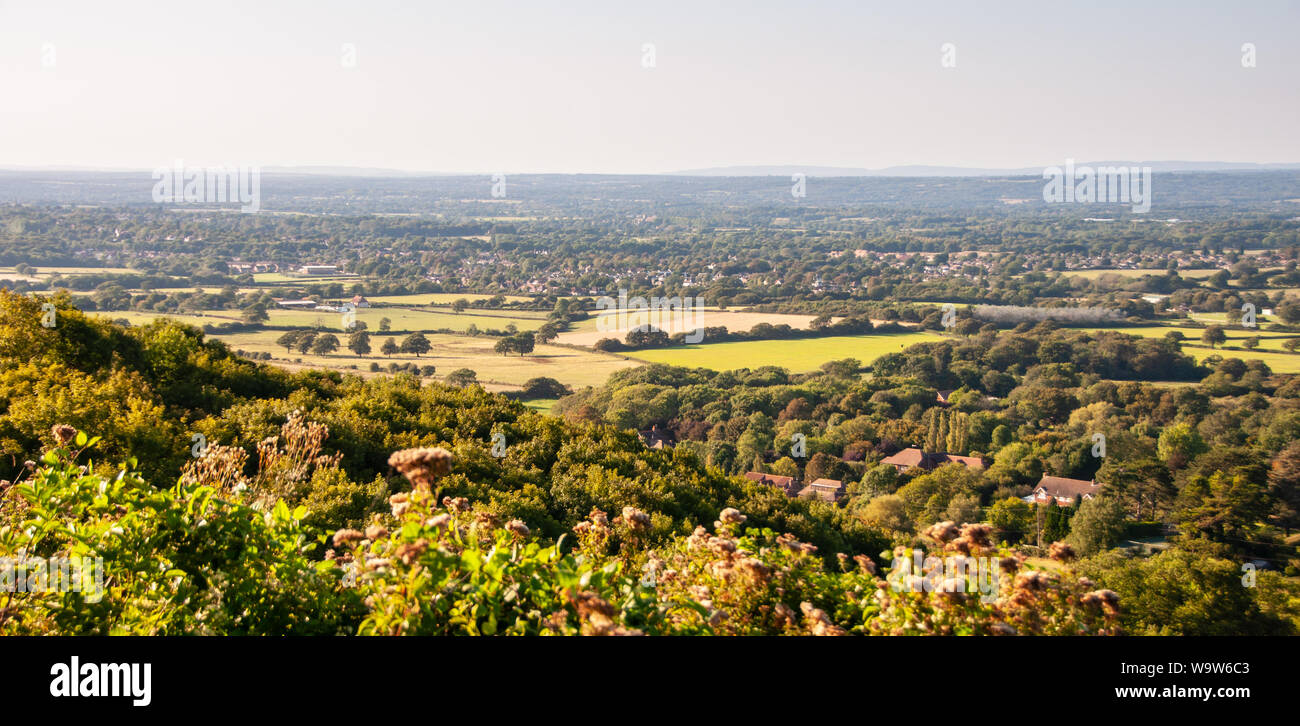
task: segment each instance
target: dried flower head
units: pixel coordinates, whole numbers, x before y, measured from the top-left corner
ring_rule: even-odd
[[[1049,550],[1049,555],[1052,559],[1063,562],[1068,562],[1075,559],[1076,555],[1072,547],[1063,541],[1058,541],[1051,544]]]
[[[522,520],[516,519],[508,521],[505,527],[506,529],[519,538],[525,538],[529,536],[530,530]]]
[[[450,511],[456,513],[462,513],[467,512],[471,509],[468,499],[463,497],[444,497],[441,504]]]
[[[1034,570],[1024,572],[1020,573],[1015,578],[1014,585],[1016,589],[1030,591],[1039,591],[1047,589],[1051,581],[1051,577],[1042,571]]]
[[[740,524],[746,521],[747,517],[734,508],[726,508],[721,511],[719,517],[720,521],[725,524]]]
[[[426,522],[426,526],[436,529],[441,529],[445,527],[450,523],[451,519],[450,514],[442,513],[429,518]]]
[[[628,526],[634,530],[638,530],[647,529],[650,525],[651,519],[647,514],[633,507],[625,506],[622,511],[622,519]]]
[[[874,562],[867,555],[859,554],[853,558],[861,571],[865,574],[875,574],[877,570]]]
[[[1080,602],[1085,605],[1099,606],[1105,609],[1108,614],[1115,615],[1119,613],[1119,596],[1115,591],[1107,589],[1103,589],[1087,593],[1081,597]]]
[[[428,548],[430,543],[427,539],[421,538],[414,542],[401,544],[396,551],[397,558],[404,564],[409,566],[419,558]]]
[[[388,531],[386,527],[378,524],[374,524],[365,529],[365,538],[374,541],[384,538],[388,535]]]
[[[400,519],[409,508],[410,504],[409,497],[404,493],[399,493],[390,497],[389,500],[393,516]]]
[[[341,529],[335,532],[333,539],[333,543],[336,548],[340,548],[347,543],[363,540],[366,536],[360,531],[353,529]]]
[[[78,432],[74,427],[64,424],[58,424],[52,427],[52,433],[56,441],[62,445],[66,445],[74,440]]]
[[[765,582],[771,574],[771,568],[761,561],[755,558],[743,558],[737,562],[736,568],[745,575],[758,582]]]
[[[839,636],[846,635],[846,631],[834,624],[823,610],[814,607],[809,601],[801,602],[800,608],[808,622],[809,633],[815,636]]]
[[[959,532],[959,528],[957,524],[951,521],[938,522],[934,524],[925,531],[925,535],[940,543],[946,543],[956,538]]]
[[[736,545],[735,541],[725,537],[719,537],[715,536],[710,538],[708,542],[709,548],[720,553],[731,553],[736,551]]]
[[[450,473],[452,454],[443,448],[420,447],[396,451],[390,457],[388,463],[410,481],[417,488],[430,489],[436,480]]]
[[[981,523],[970,523],[961,526],[961,537],[980,547],[987,547],[991,545],[990,536],[992,529],[990,525]]]

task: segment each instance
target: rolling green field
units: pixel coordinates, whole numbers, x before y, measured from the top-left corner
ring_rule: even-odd
[[[944,336],[932,333],[902,333],[887,335],[841,336],[796,340],[783,340],[734,342],[645,350],[628,354],[639,360],[718,370],[758,367],[768,365],[785,367],[794,372],[805,372],[815,370],[825,362],[847,358],[855,358],[866,364],[887,353],[901,351],[912,344],[943,340]]]
[[[1212,355],[1217,355],[1225,359],[1230,358],[1236,358],[1247,361],[1254,360],[1259,360],[1265,363],[1275,373],[1300,373],[1300,354],[1292,354],[1281,352],[1273,352],[1249,351],[1242,349],[1222,349],[1212,350],[1206,347],[1200,347],[1184,346],[1184,352],[1192,356],[1199,362]]]
[[[1268,350],[1283,351],[1282,345],[1286,340],[1300,336],[1294,333],[1275,332],[1264,330],[1255,331],[1235,328],[1223,328],[1228,341],[1227,346],[1240,346],[1242,340],[1253,337],[1260,338],[1259,350]],[[1100,328],[1089,328],[1088,331],[1109,330],[1151,338],[1162,338],[1172,331],[1181,332],[1185,337],[1183,345],[1199,345],[1204,329],[1200,328],[1165,326],[1149,326],[1147,327]]]
[[[1211,349],[1199,342],[1204,329],[1172,326],[1149,326],[1145,327],[1105,328],[1088,328],[1089,331],[1110,330],[1150,338],[1162,338],[1171,331],[1177,330],[1187,336],[1182,343],[1184,352],[1192,356],[1199,362],[1212,355],[1218,355],[1224,358],[1238,358],[1244,360],[1262,360],[1276,373],[1300,373],[1300,355],[1284,352],[1282,345],[1286,340],[1300,336],[1294,334],[1232,328],[1223,329],[1228,340],[1225,348]],[[1253,351],[1240,348],[1242,340],[1257,336],[1260,340],[1259,347]]]
[[[144,325],[156,319],[163,318],[172,319],[182,323],[199,327],[240,321],[238,311],[219,310],[209,314],[195,314],[163,313],[140,311],[107,311],[97,312],[93,314],[106,319],[113,320],[125,319],[133,325]]]

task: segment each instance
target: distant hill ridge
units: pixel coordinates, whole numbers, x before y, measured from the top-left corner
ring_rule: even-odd
[[[747,165],[685,170],[669,173],[680,176],[786,176],[801,172],[807,176],[922,177],[1004,176],[1041,175],[1044,168],[1064,165],[1064,159],[1036,167],[1008,168],[981,168],[922,165],[894,166],[876,169],[846,167],[781,165],[777,166]],[[1300,169],[1300,163],[1271,163],[1192,161],[1076,161],[1076,166],[1126,166],[1151,167],[1154,172],[1231,171],[1268,171]]]

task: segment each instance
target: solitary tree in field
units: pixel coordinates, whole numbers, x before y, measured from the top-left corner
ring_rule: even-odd
[[[291,330],[282,335],[276,340],[276,344],[286,347],[286,353],[290,353],[293,347],[297,344],[298,338],[303,331],[297,330]]]
[[[1227,337],[1222,326],[1218,325],[1211,325],[1205,329],[1202,335],[1202,342],[1212,348],[1221,345],[1227,341]]]
[[[465,298],[459,298],[452,303],[451,307],[454,312],[459,314],[469,307],[469,301]]]
[[[359,330],[350,334],[347,344],[347,348],[360,356],[365,356],[371,352],[370,337],[368,332],[364,330]]]
[[[391,320],[387,317],[381,317],[379,324],[379,330],[382,332],[387,332],[391,330]]]
[[[336,351],[340,345],[339,339],[333,333],[325,333],[314,338],[311,348],[312,352],[319,355],[327,355]]]
[[[1289,352],[1295,353],[1300,347],[1300,338],[1292,338],[1283,342],[1282,347]]]
[[[1259,346],[1260,342],[1260,338],[1257,336],[1253,336],[1242,341],[1242,346],[1247,350],[1252,350]]]
[[[421,333],[417,332],[410,335],[402,342],[400,349],[402,353],[414,353],[418,358],[421,354],[426,353],[431,349],[431,342]]]
[[[389,337],[381,347],[381,353],[385,356],[391,356],[398,353],[400,349],[394,338]]]

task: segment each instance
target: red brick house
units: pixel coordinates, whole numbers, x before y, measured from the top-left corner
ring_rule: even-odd
[[[983,470],[985,466],[983,460],[978,457],[961,456],[943,453],[927,453],[915,448],[908,448],[884,459],[880,462],[892,465],[901,473],[917,468],[928,471],[948,463],[960,463],[974,470]]]

